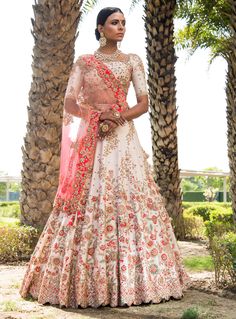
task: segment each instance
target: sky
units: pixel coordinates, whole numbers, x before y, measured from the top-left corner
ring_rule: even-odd
[[[178,120],[177,125],[179,168],[183,170],[202,170],[208,167],[216,167],[228,173],[226,107],[225,87],[226,63],[222,58],[217,58],[209,67],[209,52],[205,50],[198,50],[192,57],[188,57],[187,51],[176,51],[177,59],[176,63]],[[0,65],[1,89],[0,144],[0,170],[12,175],[19,176],[22,168],[22,153],[21,149],[26,131],[27,118],[28,94],[30,88],[32,72],[31,67],[32,60],[33,38],[31,34],[31,19],[33,15],[32,7],[33,1],[22,1],[12,0],[1,3],[0,20],[0,31],[2,43]],[[75,52],[75,58],[84,53],[92,53],[97,49],[98,45],[94,35],[97,14],[101,8],[108,6],[117,6],[121,8],[127,18],[127,30],[120,49],[126,53],[136,53],[142,58],[147,73],[145,46],[145,31],[142,17],[143,13],[142,5],[137,6],[130,14],[129,9],[130,1],[100,0],[95,8],[85,16],[79,26],[79,36],[76,43]],[[148,112],[134,121],[141,144],[150,157],[150,162],[152,153],[151,146],[151,132]],[[135,105],[136,101],[132,86],[128,96],[128,102],[130,106]],[[175,21],[176,30],[181,24],[179,21]]]

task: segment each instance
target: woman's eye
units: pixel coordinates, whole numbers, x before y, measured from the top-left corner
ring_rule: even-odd
[[[112,22],[113,25],[116,25],[118,23],[116,22]]]

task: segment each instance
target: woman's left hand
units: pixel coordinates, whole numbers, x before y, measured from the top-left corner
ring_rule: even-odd
[[[103,121],[108,120],[112,121],[118,125],[122,125],[125,124],[126,120],[125,119],[121,114],[121,113],[117,111],[112,110],[110,111],[106,111],[101,113],[100,118],[99,117],[100,121]]]

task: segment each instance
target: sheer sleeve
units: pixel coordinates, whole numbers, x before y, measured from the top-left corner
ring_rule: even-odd
[[[80,93],[83,83],[83,74],[82,61],[81,57],[79,57],[74,64],[70,73],[70,74],[68,82],[67,87],[65,94],[65,99],[68,98],[74,99],[77,103],[78,101],[79,93]]]
[[[148,95],[147,84],[146,82],[145,71],[143,63],[141,59],[138,55],[134,54],[130,54],[130,56],[132,67],[132,82],[135,90],[136,96]]]
[[[85,102],[83,91],[84,77],[85,67],[85,63],[83,60],[82,56],[80,56],[73,65],[69,78],[64,98],[64,110],[66,114],[65,118],[70,120],[71,122],[72,118],[71,115],[82,118],[86,120],[88,115],[90,106]],[[74,102],[69,101],[66,99],[74,100]]]

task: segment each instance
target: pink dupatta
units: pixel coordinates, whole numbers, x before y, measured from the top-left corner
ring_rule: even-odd
[[[78,219],[83,219],[88,194],[92,175],[95,152],[96,148],[99,118],[101,112],[89,108],[83,113],[83,117],[80,122],[79,128],[73,128],[73,116],[64,110],[62,131],[61,152],[59,184],[54,202],[54,209],[59,213],[62,211],[71,216],[68,226],[76,226]],[[82,56],[82,58],[87,68],[92,68],[96,69],[98,75],[102,79],[110,93],[112,92],[117,102],[111,105],[112,108],[120,112],[126,109],[127,105],[125,93],[120,82],[106,65],[97,59],[92,55]],[[79,101],[84,101],[81,95]],[[74,134],[75,138],[70,137]],[[77,130],[77,134],[74,133]]]

